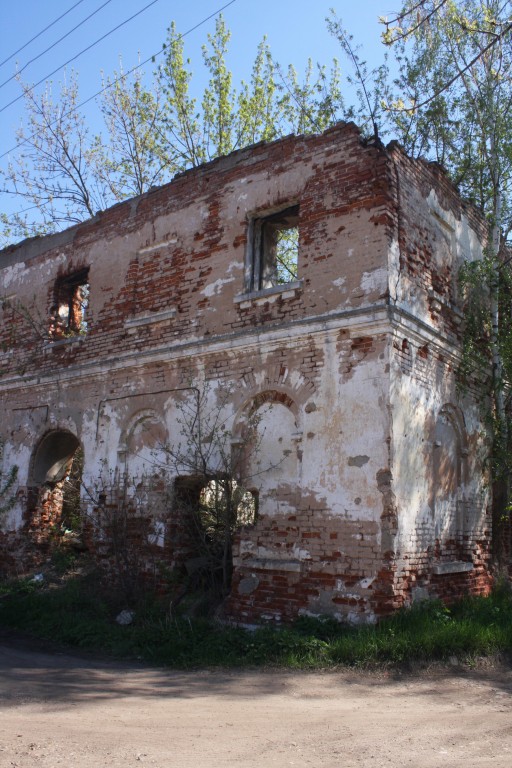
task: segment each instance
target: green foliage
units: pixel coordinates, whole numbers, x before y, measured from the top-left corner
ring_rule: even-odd
[[[231,428],[230,403],[233,395],[232,388],[221,384],[215,388],[206,381],[201,388],[191,387],[183,398],[177,401],[179,438],[175,443],[165,446],[166,461],[175,477],[175,494],[179,496],[178,505],[186,511],[199,560],[205,562],[201,572],[207,575],[205,589],[225,596],[229,591],[232,572],[232,547],[235,534],[244,525],[254,522],[256,514],[256,500],[247,489],[250,479],[246,473],[248,458],[259,448],[252,438],[257,422],[257,416],[249,417],[244,435],[234,443]],[[180,484],[181,475],[184,481]]]
[[[4,186],[13,192],[27,205],[36,207],[38,212],[37,224],[32,223],[27,213],[9,217],[7,227],[14,236],[21,237],[54,231],[66,224],[75,223],[94,214],[107,206],[109,198],[103,183],[94,172],[92,139],[85,118],[78,108],[79,94],[76,73],[70,72],[60,87],[58,96],[54,98],[52,82],[48,82],[42,96],[37,96],[28,84],[23,83],[19,80],[24,96],[26,120],[16,132],[16,138],[20,146],[20,152],[10,157],[7,167],[0,175]]]
[[[493,266],[487,258],[477,262],[467,262],[463,265],[459,277],[459,285],[464,303],[464,323],[465,343],[463,347],[463,358],[460,369],[464,381],[468,383],[474,378],[487,379],[490,361],[489,352],[489,341],[491,332],[489,310],[489,293],[487,289],[493,270]]]
[[[196,100],[190,96],[190,86],[192,78],[192,73],[188,67],[190,60],[185,61],[183,39],[177,31],[174,22],[168,30],[168,39],[165,45],[166,53],[165,62],[157,72],[158,84],[164,96],[161,132],[168,137],[169,149],[176,167],[183,170],[188,167],[198,165],[206,160],[200,129],[200,116],[196,107]]]
[[[53,548],[51,554],[51,563],[57,574],[61,576],[72,570],[78,562],[78,557],[77,553],[67,547],[62,546]]]
[[[326,21],[329,32],[338,40],[340,47],[348,61],[353,74],[347,76],[347,82],[355,88],[356,100],[346,111],[346,117],[355,121],[366,136],[379,138],[379,126],[387,121],[385,109],[386,98],[389,90],[388,81],[389,73],[386,55],[383,62],[373,70],[369,70],[367,63],[360,55],[361,46],[355,44],[353,38],[344,27],[342,21],[332,9],[331,15]]]
[[[299,238],[299,231],[298,227],[292,227],[288,229],[281,230],[277,233],[276,252],[277,274],[277,280],[278,284],[285,284],[298,278],[298,260]]]
[[[209,48],[203,45],[203,57],[206,68],[210,75],[210,80],[203,97],[202,106],[205,129],[205,144],[213,148],[213,156],[221,156],[230,152],[233,147],[233,137],[235,98],[232,87],[232,74],[228,69],[226,63],[226,56],[231,35],[227,29],[222,17],[218,17],[214,35],[208,35]]]
[[[510,383],[512,379],[512,317],[510,313],[510,305],[512,297],[512,274],[507,265],[499,265],[489,256],[478,262],[466,263],[461,270],[459,283],[464,299],[464,319],[462,356],[459,372],[462,388],[472,388],[479,392],[482,415],[492,437],[492,450],[489,457],[492,469],[492,476],[495,481],[505,481],[512,471],[512,453],[510,449],[510,441],[512,433],[512,412],[510,406]],[[499,316],[499,325],[493,338],[492,317],[489,309],[491,284],[496,298]],[[499,357],[501,366],[500,378],[493,378],[493,345]],[[493,394],[503,398],[504,407],[500,414],[493,400]]]
[[[273,59],[265,38],[258,46],[248,82],[234,83],[234,76],[228,65],[230,33],[220,15],[202,50],[202,62],[208,82],[201,95],[196,89],[192,74],[195,68],[185,54],[183,38],[172,23],[164,47],[165,59],[152,75],[139,69],[129,75],[121,71],[104,78],[98,104],[104,119],[105,132],[92,136],[81,108],[77,76],[73,72],[66,77],[57,93],[50,82],[41,98],[36,97],[29,84],[19,82],[25,97],[26,120],[16,135],[21,147],[13,154],[6,171],[0,172],[5,188],[19,196],[31,211],[11,216],[0,214],[0,224],[4,240],[55,231],[68,224],[83,220],[118,201],[147,191],[153,186],[169,181],[175,174],[252,143],[271,140],[290,133],[320,132],[344,115],[338,65],[334,61],[330,69],[309,62],[302,79],[291,66],[285,73]]]
[[[512,369],[512,328],[510,310],[511,289],[510,252],[506,246],[512,227],[512,53],[509,5],[498,0],[424,0],[420,3],[407,0],[397,16],[397,27],[388,30],[387,43],[393,43],[400,67],[399,98],[389,105],[390,123],[407,151],[414,156],[426,156],[443,164],[462,193],[480,208],[488,221],[488,236],[482,263],[465,265],[461,275],[461,286],[464,296],[463,354],[459,373],[463,386],[476,392],[491,436],[489,456],[493,490],[493,527],[495,555],[505,552],[501,536],[505,529],[501,523],[508,514],[512,447],[512,414],[510,396]]]
[[[101,136],[95,136],[92,154],[94,172],[107,190],[112,200],[117,201],[129,196],[140,195],[153,186],[164,183],[170,171],[176,170],[172,156],[166,150],[162,140],[163,98],[157,83],[152,91],[145,88],[143,72],[137,69],[130,78],[122,72],[113,74],[112,78],[107,77],[99,106],[107,129],[108,143],[104,142]]]
[[[252,631],[216,624],[204,619],[169,616],[161,602],[148,600],[137,606],[134,623],[128,626],[120,626],[114,621],[121,605],[100,591],[94,575],[69,580],[59,587],[42,587],[26,580],[0,584],[0,624],[82,648],[101,650],[116,656],[143,659],[151,663],[178,668],[268,666],[309,669],[348,666],[363,668],[448,660],[455,656],[460,663],[471,663],[475,657],[512,653],[512,596],[509,587],[500,587],[488,598],[468,598],[449,608],[437,601],[421,603],[404,610],[374,626],[353,626],[341,624],[330,618],[318,619],[302,617],[289,627],[281,628],[261,627]]]
[[[512,133],[512,46],[507,29],[510,22],[508,5],[495,0],[451,0],[440,5],[437,0],[425,0],[418,11],[413,13],[414,0],[406,0],[398,16],[402,23],[396,31],[394,48],[400,68],[400,74],[396,84],[399,97],[389,105],[390,128],[412,156],[426,156],[439,162],[447,169],[463,195],[471,200],[488,216],[491,230],[496,224],[507,236],[512,222],[511,191],[512,155],[510,137]]]

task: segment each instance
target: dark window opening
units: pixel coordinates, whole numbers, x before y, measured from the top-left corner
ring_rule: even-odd
[[[299,206],[295,205],[265,217],[253,219],[252,244],[252,271],[251,290],[261,290],[289,283],[298,280],[299,225]]]
[[[176,559],[180,558],[184,564],[189,577],[189,586],[224,597],[230,590],[233,567],[233,540],[242,527],[256,524],[258,513],[258,491],[247,490],[230,477],[223,477],[209,480],[205,477],[176,477],[174,489],[173,521],[174,527],[170,529]]]
[[[85,334],[87,330],[87,310],[89,302],[89,288],[88,277],[89,269],[88,268],[64,277],[58,278],[55,284],[54,293],[54,301],[51,312],[50,337],[54,339],[58,339]]]

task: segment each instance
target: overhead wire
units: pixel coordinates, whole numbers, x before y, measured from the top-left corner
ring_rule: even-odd
[[[29,45],[37,39],[49,29],[68,14],[85,0],[79,0],[75,4],[49,24],[25,43],[13,53],[0,62],[0,67],[2,66],[19,53],[23,50]]]
[[[85,18],[57,40],[36,56],[35,56],[27,62],[12,75],[2,83],[0,85],[1,88],[21,74],[28,66],[36,61],[65,39],[94,16],[113,0],[106,0],[102,5],[92,12]]]
[[[456,74],[431,95],[427,98],[419,103],[414,103],[413,107],[396,108],[389,111],[398,112],[410,112],[412,109],[416,111],[426,106],[447,90],[472,67],[481,58],[496,45],[499,40],[510,32],[512,32],[512,22],[508,22],[500,34],[496,37],[469,61],[463,68],[458,70]]]
[[[32,91],[44,82],[50,77],[77,59],[83,54],[91,49],[122,27],[143,13],[161,0],[150,0],[152,1],[134,14],[103,35],[88,46],[59,66],[41,79],[17,97],[2,107],[0,109],[0,114],[24,97],[25,94]]]
[[[39,204],[33,205],[29,207],[19,210],[21,211],[16,211],[14,215],[18,216],[31,210],[37,209],[39,210],[43,207],[49,204],[49,201],[44,201],[46,202],[42,202]]]
[[[393,42],[412,36],[420,27],[428,22],[449,0],[440,0],[439,5],[435,6],[429,14],[419,20],[417,24],[409,29],[404,33],[400,33]],[[397,16],[394,20],[383,22],[388,30],[391,26],[404,18],[417,8],[424,5],[424,0],[421,0],[416,6],[405,13],[401,16]]]
[[[143,66],[151,61],[153,61],[165,51],[165,47],[164,46],[158,51],[151,55],[121,75],[105,85],[105,86],[49,124],[49,128],[54,125],[59,121],[74,113],[109,89],[113,87],[134,72],[138,70]],[[182,39],[193,32],[218,15],[227,8],[234,4],[238,0],[231,0],[226,3],[203,19],[185,32],[178,35],[178,39]],[[0,159],[2,159],[22,146],[28,143],[37,135],[34,133],[28,137],[17,143],[15,146],[0,154]]]

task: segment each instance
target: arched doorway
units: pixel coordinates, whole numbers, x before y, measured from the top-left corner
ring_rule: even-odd
[[[55,430],[46,434],[35,448],[32,458],[28,498],[27,519],[29,529],[39,538],[45,538],[48,534],[57,530],[63,526],[77,529],[80,521],[80,488],[83,463],[83,456],[79,440],[70,432],[63,430]]]

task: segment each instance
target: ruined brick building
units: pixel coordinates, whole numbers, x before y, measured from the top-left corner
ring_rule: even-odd
[[[155,521],[152,543],[177,568],[183,555],[175,479],[160,470],[169,461],[164,446],[180,440],[180,409],[207,386],[211,408],[217,401],[234,447],[249,413],[258,413],[259,471],[251,473],[250,491],[259,504],[255,521],[239,530],[234,549],[232,589],[225,607],[226,615],[244,622],[287,619],[301,613],[371,620],[421,596],[484,592],[489,586],[489,505],[483,468],[486,449],[477,401],[457,391],[455,377],[460,345],[461,316],[456,277],[463,259],[480,259],[486,226],[475,209],[463,202],[439,166],[409,159],[397,145],[366,144],[353,124],[341,124],[322,134],[258,144],[180,175],[169,184],[115,206],[59,234],[27,240],[0,253],[2,295],[0,377],[4,471],[14,464],[19,467],[19,501],[4,520],[0,547],[12,564],[26,541],[57,521],[61,483],[74,455],[81,451],[83,487],[98,488],[99,478],[156,474],[171,491],[165,515]]]

